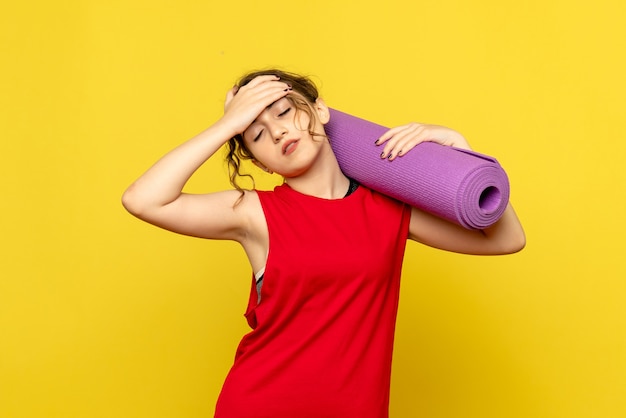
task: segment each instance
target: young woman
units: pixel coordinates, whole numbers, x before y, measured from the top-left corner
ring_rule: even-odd
[[[324,131],[330,111],[309,79],[277,70],[269,70],[246,75],[226,96],[224,115],[208,129],[166,154],[127,189],[122,200],[128,212],[149,223],[178,233],[205,238],[238,241],[246,252],[254,274],[247,316],[252,331],[242,339],[232,368],[220,393],[215,416],[219,418],[342,417],[379,418],[388,416],[391,363],[401,268],[407,238],[441,249],[470,254],[509,254],[523,249],[526,240],[519,221],[510,205],[497,223],[482,231],[468,230],[358,185],[342,173]],[[394,161],[425,140],[466,149],[470,147],[461,134],[444,127],[412,123],[389,130],[377,141],[382,157]],[[182,193],[183,186],[198,168],[228,142],[232,190],[196,195]],[[248,159],[264,170],[282,175],[285,183],[272,191],[244,190],[237,185],[241,160]]]

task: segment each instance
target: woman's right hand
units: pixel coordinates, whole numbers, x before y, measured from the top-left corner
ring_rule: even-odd
[[[228,124],[235,134],[242,134],[268,106],[285,96],[291,91],[291,87],[287,83],[281,82],[279,77],[272,75],[263,75],[257,77],[241,88],[234,87],[227,92],[224,108],[224,113],[220,122]]]

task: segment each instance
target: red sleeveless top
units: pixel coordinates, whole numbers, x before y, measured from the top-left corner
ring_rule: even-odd
[[[226,379],[217,403],[215,418],[387,418],[394,333],[399,294],[400,277],[410,218],[410,207],[362,186],[344,199],[328,200],[302,194],[284,184],[271,191],[257,191],[269,229],[269,252],[259,303],[254,277],[246,317],[252,329],[242,340],[237,351],[234,364]]]

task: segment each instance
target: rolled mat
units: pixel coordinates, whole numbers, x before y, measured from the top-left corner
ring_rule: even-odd
[[[330,108],[330,120],[324,128],[342,170],[347,176],[372,189],[469,229],[483,229],[495,223],[502,215],[507,205],[510,193],[508,177],[496,159],[479,153],[429,142],[422,143],[406,154],[391,161],[379,157],[383,147],[373,144],[388,128]]]

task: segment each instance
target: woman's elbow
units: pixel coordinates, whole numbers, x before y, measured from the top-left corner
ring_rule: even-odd
[[[143,211],[141,199],[138,198],[134,185],[132,185],[126,189],[122,195],[121,202],[124,208],[130,213],[135,216],[140,217]]]
[[[526,244],[526,238],[524,233],[522,231],[508,238],[503,244],[501,248],[501,255],[513,254],[519,252],[525,248]]]

